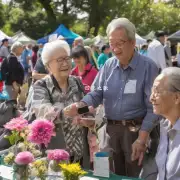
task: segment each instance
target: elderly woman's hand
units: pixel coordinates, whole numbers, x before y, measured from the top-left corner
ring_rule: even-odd
[[[86,127],[91,128],[89,129],[94,129],[95,125],[95,120],[90,118],[81,118],[80,121],[80,125]]]
[[[78,110],[77,103],[73,103],[75,104],[72,104],[68,106],[63,109],[64,116],[69,117],[73,117],[78,115]]]

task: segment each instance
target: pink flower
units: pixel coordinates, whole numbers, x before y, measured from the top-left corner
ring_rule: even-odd
[[[70,155],[69,154],[68,152],[62,149],[56,149],[54,150],[50,150],[48,151],[48,155],[47,156],[49,160],[54,160],[59,162],[60,161],[65,161],[69,160]]]
[[[31,142],[39,145],[44,144],[46,146],[47,146],[49,142],[50,143],[52,135],[53,136],[55,136],[54,128],[54,124],[50,121],[42,119],[40,119],[33,121],[33,122],[30,127],[30,132],[28,138],[29,142],[30,140]]]
[[[34,161],[34,157],[32,153],[28,151],[26,151],[18,153],[15,159],[15,163],[19,165],[26,165]]]
[[[28,126],[28,121],[22,118],[23,117],[17,117],[19,118],[14,118],[9,122],[4,125],[5,128],[10,130],[13,131],[11,130],[21,131],[26,127]]]

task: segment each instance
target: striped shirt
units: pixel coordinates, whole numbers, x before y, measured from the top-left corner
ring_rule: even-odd
[[[72,124],[72,118],[61,117],[60,115],[59,115],[62,109],[69,105],[73,103],[78,102],[82,99],[84,93],[80,90],[79,85],[83,87],[82,83],[76,78],[72,76],[71,75],[68,79],[68,87],[67,94],[63,93],[56,80],[52,75],[47,75],[46,77],[36,82],[33,86],[34,93],[32,101],[32,105],[31,110],[35,112],[36,118],[43,118],[54,121],[55,124],[61,124],[66,145],[66,149],[70,152],[71,156],[73,156],[78,159],[82,158],[83,146],[83,128],[77,125]],[[63,138],[59,137],[59,140]]]

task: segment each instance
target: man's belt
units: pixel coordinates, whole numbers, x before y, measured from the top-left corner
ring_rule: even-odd
[[[134,126],[141,125],[143,121],[144,118],[134,118],[136,119],[128,120],[115,120],[107,119],[108,124],[115,125],[120,125],[127,126],[131,125]]]

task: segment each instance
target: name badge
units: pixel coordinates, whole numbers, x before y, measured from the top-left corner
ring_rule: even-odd
[[[136,93],[136,88],[137,80],[128,80],[128,81],[125,86],[124,93],[125,94],[132,94]]]
[[[108,153],[104,152],[98,152],[94,154],[94,171],[93,175],[96,176],[105,177],[109,178],[110,174],[109,163],[109,159],[108,155],[109,157]]]

